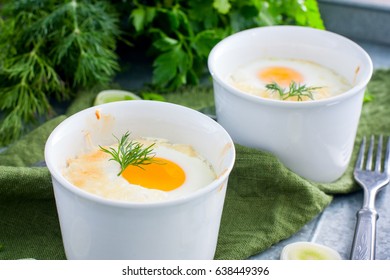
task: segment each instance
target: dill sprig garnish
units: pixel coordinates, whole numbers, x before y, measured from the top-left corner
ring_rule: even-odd
[[[153,152],[154,143],[143,149],[143,145],[135,141],[129,140],[130,133],[126,132],[120,139],[114,135],[118,142],[118,145],[116,149],[112,147],[106,148],[99,146],[102,151],[108,153],[113,157],[109,160],[113,160],[119,163],[121,170],[117,175],[120,176],[127,166],[132,165],[142,168],[142,165],[147,165],[152,163],[155,155]]]
[[[296,97],[298,101],[303,101],[303,97],[307,97],[311,99],[312,100],[314,100],[313,92],[321,88],[322,87],[307,87],[309,86],[299,84],[292,80],[288,88],[283,88],[275,82],[265,85],[266,89],[278,93],[281,100],[285,100],[291,97]]]

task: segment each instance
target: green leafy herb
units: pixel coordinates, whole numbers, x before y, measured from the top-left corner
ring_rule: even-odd
[[[119,34],[118,18],[112,7],[105,1],[89,1],[69,0],[65,1],[49,0],[16,0],[14,1],[4,1],[0,7],[0,64],[0,146],[5,145],[18,138],[25,131],[44,117],[51,117],[54,113],[51,104],[55,99],[59,101],[70,98],[77,89],[94,85],[108,83],[119,69],[115,51],[117,38]]]
[[[322,87],[309,87],[305,85],[302,85],[298,84],[294,81],[292,81],[287,89],[282,87],[276,83],[275,82],[268,84],[265,86],[267,90],[278,93],[281,100],[285,100],[291,97],[296,97],[298,101],[302,101],[303,97],[307,97],[311,99],[312,101],[314,98],[312,93],[319,89]]]
[[[128,139],[130,135],[127,131],[119,140],[116,136],[114,136],[118,142],[118,147],[116,148],[110,147],[107,149],[101,146],[99,146],[102,151],[107,153],[112,156],[111,160],[118,162],[121,168],[120,172],[116,175],[120,176],[127,166],[132,165],[142,168],[142,165],[152,164],[155,155],[153,152],[154,143],[147,147],[143,149],[143,145],[137,142]]]
[[[307,25],[317,28],[323,29],[324,25],[321,19],[316,0],[295,0],[287,1],[265,0],[261,1],[255,0],[236,1],[226,0],[201,1],[196,0],[158,0],[154,1],[125,1],[130,7],[124,10],[130,11],[129,20],[131,33],[134,41],[149,39],[152,47],[148,52],[154,56],[153,69],[153,84],[160,88],[171,91],[185,84],[197,84],[205,71],[207,58],[210,51],[215,44],[226,36],[244,29],[261,26],[286,24],[297,25]]]
[[[52,104],[71,98],[76,93],[97,84],[108,84],[119,70],[119,57],[123,53],[123,60],[127,60],[127,54],[135,48],[152,56],[153,75],[152,80],[153,85],[160,93],[174,90],[184,85],[198,84],[207,71],[207,58],[210,51],[215,44],[230,34],[252,27],[287,24],[309,26],[324,29],[316,0],[245,0],[241,1],[225,0],[202,1],[198,0],[82,0],[3,0],[0,5],[0,146],[6,145],[17,139],[33,126],[55,114]],[[151,46],[148,50],[144,46]]]

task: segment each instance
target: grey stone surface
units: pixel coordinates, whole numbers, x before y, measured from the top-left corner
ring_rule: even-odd
[[[253,256],[249,259],[272,260],[280,259],[280,254],[284,246],[291,243],[301,241],[310,241],[330,247],[339,252],[342,258],[346,260],[350,258],[350,254],[356,221],[356,214],[362,204],[363,196],[361,191],[352,194],[335,196],[334,200],[322,213],[293,236],[273,246],[267,250],[255,256]],[[390,203],[390,194],[389,185],[384,189],[377,196],[376,206],[379,216],[377,223],[376,252],[376,259],[381,260],[389,260],[390,258]]]
[[[375,2],[364,0],[318,0],[319,8],[327,30],[333,30],[342,35],[358,40],[364,40],[381,44],[390,44],[390,2],[384,2],[380,5],[379,1]]]

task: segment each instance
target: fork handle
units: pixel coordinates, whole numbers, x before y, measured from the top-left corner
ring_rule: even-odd
[[[367,208],[363,208],[357,212],[357,220],[354,238],[352,247],[351,256],[351,260],[373,260],[375,257],[375,249],[376,227],[376,222],[378,218],[378,213],[373,209]]]

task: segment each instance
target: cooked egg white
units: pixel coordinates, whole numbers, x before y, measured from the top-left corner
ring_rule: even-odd
[[[346,79],[332,70],[310,61],[295,59],[261,58],[245,65],[240,66],[227,77],[228,82],[234,87],[246,93],[265,98],[276,99],[280,99],[279,94],[266,89],[266,85],[275,82],[283,88],[288,88],[292,80],[297,84],[309,87],[317,87],[313,94],[314,100],[328,98],[343,93],[352,87]],[[289,98],[290,101],[296,101],[296,98]],[[304,98],[304,100],[310,100],[310,98]]]
[[[146,147],[154,142],[153,151],[155,154],[154,163],[147,165],[143,165],[142,168],[130,166],[119,176],[120,167],[116,161],[110,160],[111,155],[100,150],[98,147],[91,152],[68,159],[66,167],[62,174],[74,185],[86,191],[105,198],[116,200],[138,202],[151,202],[169,200],[189,194],[211,183],[217,177],[211,165],[194,150],[191,146],[187,145],[174,144],[162,139],[137,139],[136,141],[142,144]],[[116,148],[115,144],[112,147]]]

